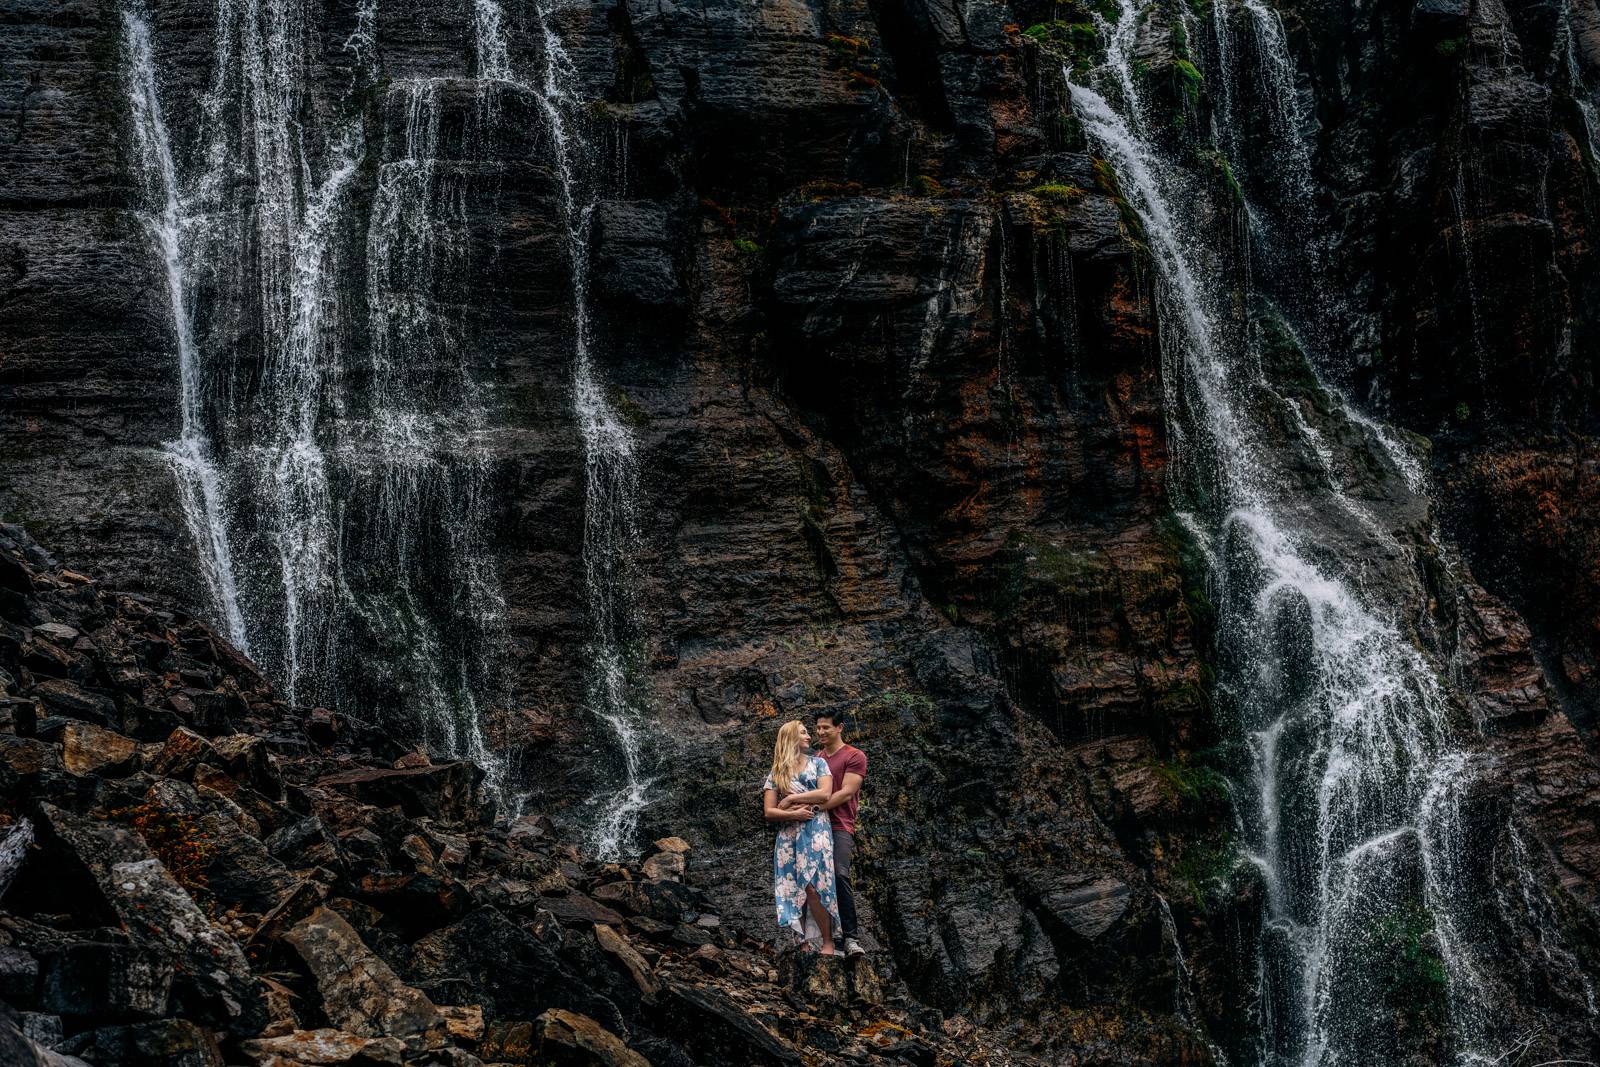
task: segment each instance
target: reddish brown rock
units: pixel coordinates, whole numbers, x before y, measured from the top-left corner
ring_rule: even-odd
[[[631,1050],[614,1034],[606,1030],[592,1019],[577,1013],[552,1008],[537,1017],[534,1026],[538,1041],[538,1055],[541,1060],[560,1067],[649,1067],[649,1061]]]

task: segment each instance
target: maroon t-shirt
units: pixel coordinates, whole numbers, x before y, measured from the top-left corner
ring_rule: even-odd
[[[861,750],[845,743],[832,756],[823,751],[819,753],[827,763],[832,779],[832,788],[835,793],[844,787],[844,775],[849,772],[859,774],[864,782],[867,772],[867,758]],[[845,803],[828,811],[832,828],[854,833],[860,797],[859,791]]]

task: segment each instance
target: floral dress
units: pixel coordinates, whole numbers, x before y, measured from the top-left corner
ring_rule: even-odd
[[[792,928],[799,937],[805,937],[806,888],[813,887],[830,916],[835,934],[841,927],[835,892],[834,859],[829,815],[820,811],[807,822],[791,821],[781,822],[776,836],[773,865],[776,912],[779,926]],[[790,794],[815,790],[821,778],[830,774],[825,760],[813,756],[791,783]],[[776,789],[769,774],[762,789]]]

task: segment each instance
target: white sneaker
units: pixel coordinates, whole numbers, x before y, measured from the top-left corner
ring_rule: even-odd
[[[866,951],[862,945],[854,938],[847,938],[844,943],[845,955],[850,956],[865,955]]]

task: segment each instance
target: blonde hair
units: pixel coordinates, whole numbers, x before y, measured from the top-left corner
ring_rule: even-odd
[[[790,720],[778,730],[770,773],[771,779],[780,794],[791,792],[793,777],[801,770],[802,757],[800,735],[804,724],[799,720]]]

